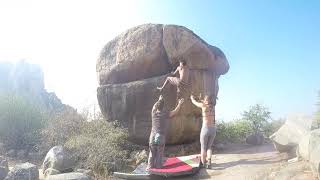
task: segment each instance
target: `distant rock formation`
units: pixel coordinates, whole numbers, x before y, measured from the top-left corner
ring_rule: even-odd
[[[189,94],[184,95],[185,101],[179,115],[172,119],[170,122],[167,139],[167,144],[178,144],[194,141],[199,135],[201,124],[201,112],[191,104],[190,98],[190,91],[196,95],[213,95],[215,99],[218,88],[218,78],[229,70],[229,64],[223,52],[218,48],[208,44],[194,33],[185,27],[174,25],[150,24],[145,24],[130,29],[116,37],[105,45],[100,54],[96,66],[99,84],[97,91],[98,101],[102,112],[108,121],[118,120],[128,127],[130,136],[133,141],[140,144],[147,144],[151,126],[151,110],[153,105],[160,94],[155,88],[161,85],[170,72],[176,68],[180,59],[184,59],[191,70],[190,77],[191,85]],[[166,108],[171,110],[177,103],[176,90],[174,87],[168,87],[163,93],[166,103]]]
[[[51,111],[57,111],[62,110],[65,106],[57,96],[52,92],[47,92],[45,88],[44,81],[44,75],[42,70],[39,66],[34,64],[30,64],[24,61],[21,61],[15,64],[11,63],[0,63],[0,93],[6,93],[15,94],[23,97],[30,101],[31,103],[36,105],[46,110]]]

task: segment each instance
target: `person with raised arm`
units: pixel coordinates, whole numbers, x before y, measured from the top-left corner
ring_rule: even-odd
[[[160,95],[158,101],[153,105],[151,116],[152,114],[152,127],[149,139],[149,154],[148,161],[147,170],[151,168],[160,168],[162,167],[164,151],[165,144],[166,139],[166,135],[168,127],[169,119],[174,117],[179,111],[184,101],[184,99],[180,99],[177,106],[176,106],[174,110],[170,111],[165,111],[164,108],[164,103],[165,103],[162,95]]]
[[[211,166],[212,146],[216,135],[215,116],[215,104],[213,100],[210,96],[205,96],[203,101],[200,101],[200,102],[195,99],[193,95],[191,95],[190,99],[193,104],[198,107],[202,109],[202,126],[200,135],[201,151],[201,162],[203,167],[210,168]]]

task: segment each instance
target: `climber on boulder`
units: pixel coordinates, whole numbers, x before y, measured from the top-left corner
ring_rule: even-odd
[[[188,66],[187,65],[186,61],[182,60],[180,60],[179,63],[179,65],[175,71],[170,74],[173,75],[173,76],[167,77],[162,87],[157,87],[158,90],[162,91],[165,86],[169,83],[172,85],[177,86],[177,89],[178,93],[187,88],[189,84],[189,75],[190,71]],[[179,77],[174,76],[179,72]]]

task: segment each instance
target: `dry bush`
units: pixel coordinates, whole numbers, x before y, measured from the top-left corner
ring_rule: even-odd
[[[84,123],[86,122],[85,119],[74,110],[70,108],[68,108],[63,111],[52,115],[51,116],[45,124],[45,126],[42,130],[41,135],[42,133],[42,141],[40,147],[42,151],[46,152],[52,147],[58,145],[64,145],[70,137],[76,136],[80,133]]]
[[[56,145],[62,145],[68,148],[72,153],[76,159],[78,168],[91,169],[97,178],[105,178],[111,171],[118,170],[123,170],[126,166],[127,160],[131,152],[137,147],[128,141],[128,134],[127,129],[120,127],[118,123],[114,122],[112,123],[103,119],[101,115],[95,115],[96,119],[94,120],[90,119],[90,123],[85,116],[80,116],[77,112],[68,110],[70,111],[65,111],[55,116],[52,119],[48,121],[47,125],[42,132],[43,138],[43,142],[42,147],[46,147],[46,149]]]
[[[243,120],[234,120],[230,122],[221,122],[217,123],[217,132],[215,140],[216,143],[228,143],[226,142],[235,143],[243,143],[248,135],[253,132],[253,131],[250,125],[247,121]]]
[[[124,169],[130,154],[132,150],[128,141],[127,133],[126,129],[120,127],[116,127],[112,124],[106,121],[102,120],[94,120],[94,121],[85,123],[85,124],[82,128],[80,133],[76,136],[69,138],[65,145],[67,148],[71,149],[74,154],[78,160],[78,166],[82,168],[88,168],[94,171],[96,175],[107,176],[111,171],[120,170]]]

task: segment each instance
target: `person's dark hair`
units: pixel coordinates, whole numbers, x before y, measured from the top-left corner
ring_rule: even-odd
[[[208,105],[214,105],[213,98],[212,96],[206,95],[203,100],[204,102],[206,100]]]
[[[179,62],[182,63],[183,67],[184,66],[187,64],[185,60],[181,59],[180,58]]]

